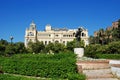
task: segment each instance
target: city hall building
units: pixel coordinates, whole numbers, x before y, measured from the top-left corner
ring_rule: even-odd
[[[73,41],[75,39],[75,35],[74,35],[78,29],[73,29],[59,28],[52,28],[50,24],[49,26],[49,24],[45,26],[45,31],[38,31],[37,32],[36,25],[33,21],[30,25],[30,27],[26,29],[25,34],[25,44],[26,48],[29,41],[36,42],[36,40],[41,41],[46,45],[50,43],[52,43],[57,42],[62,43],[66,45],[68,43],[66,42]],[[80,28],[82,28],[81,39],[84,40],[86,46],[87,45],[89,44],[88,38],[89,36],[88,37],[88,33],[87,29],[86,29],[82,27]]]

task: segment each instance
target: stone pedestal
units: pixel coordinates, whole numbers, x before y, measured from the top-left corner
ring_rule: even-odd
[[[74,48],[74,53],[77,54],[77,57],[83,57],[84,55],[84,48]]]

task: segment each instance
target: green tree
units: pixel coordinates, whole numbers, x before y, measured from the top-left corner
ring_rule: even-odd
[[[19,42],[15,43],[16,54],[17,53],[25,53],[26,51],[26,49],[23,42]]]
[[[68,44],[66,45],[68,50],[73,51],[74,51],[75,46],[76,48],[75,40],[71,41],[66,43]]]
[[[4,45],[0,44],[0,55],[3,55],[5,53],[5,49],[6,47]]]
[[[43,49],[44,51],[45,45],[44,46],[43,42],[36,41],[35,43],[31,42],[28,43],[28,48],[30,52],[34,53],[38,53],[42,52]]]
[[[57,53],[61,52],[65,50],[65,45],[61,43],[55,42],[54,45],[54,52]]]
[[[66,46],[68,50],[73,51],[74,51],[74,48],[81,48],[82,46],[82,49],[85,45],[83,40],[79,41],[77,41],[74,39],[73,41],[67,42],[67,45]]]
[[[50,44],[46,45],[45,50],[47,52],[51,51],[49,50],[54,51],[54,43],[48,43]]]
[[[8,45],[9,44],[6,40],[2,39],[0,40],[0,44],[4,45]]]
[[[106,41],[107,45],[109,42],[111,42],[111,37],[110,39],[111,34],[111,30],[107,30],[105,31]]]
[[[112,41],[119,41],[120,39],[120,18],[118,21],[118,28],[113,28],[112,31]]]
[[[120,40],[120,18],[118,21],[118,37]]]
[[[118,29],[117,28],[113,28],[112,31],[112,41],[118,41],[119,40],[118,35]]]
[[[8,46],[7,44],[5,51],[5,55],[9,56],[15,54],[16,53],[15,46],[14,44],[9,44]]]
[[[95,42],[94,41],[94,37],[92,36],[90,36],[89,39],[90,44],[94,44]]]
[[[103,28],[102,27],[99,31],[98,35],[99,37],[99,43],[103,45],[105,41],[105,32]]]

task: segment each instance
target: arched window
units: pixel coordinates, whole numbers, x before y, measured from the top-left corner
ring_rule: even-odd
[[[65,41],[62,42],[65,44]]]
[[[34,33],[30,32],[29,31],[28,36],[34,36]]]
[[[55,43],[59,43],[58,39],[57,41],[56,39]]]
[[[45,41],[45,45],[47,45],[47,41]]]
[[[82,38],[84,35],[84,33],[82,33]]]

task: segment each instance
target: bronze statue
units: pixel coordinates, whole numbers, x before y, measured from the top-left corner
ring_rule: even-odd
[[[75,34],[76,39],[77,41],[81,41],[81,32],[83,31],[81,27],[79,28],[78,29],[78,30]]]

